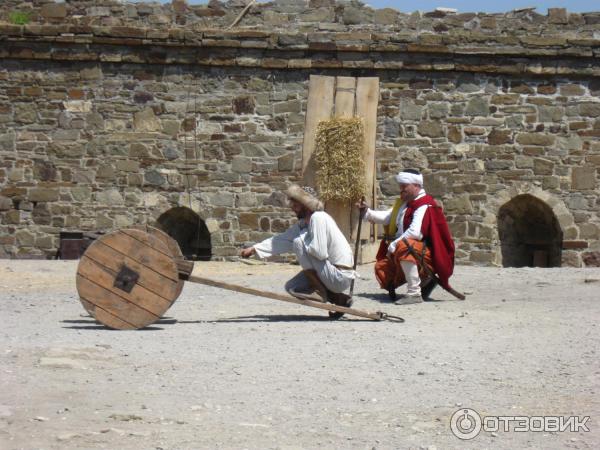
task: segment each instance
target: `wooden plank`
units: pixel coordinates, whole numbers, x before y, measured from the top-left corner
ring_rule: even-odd
[[[78,275],[77,278],[77,287],[80,297],[89,302],[95,304],[95,313],[98,313],[100,309],[107,312],[135,328],[142,328],[153,323],[161,317],[155,315],[129,302],[125,301],[119,296],[88,279]],[[101,317],[96,314],[95,318],[100,321]],[[113,327],[112,325],[103,322],[105,325]]]
[[[375,155],[377,123],[377,114],[379,95],[379,77],[364,77],[358,79],[356,91],[356,115],[363,118],[365,138],[365,143],[363,153],[363,160],[365,164],[366,201],[372,208],[376,208],[375,199],[375,181],[376,177],[375,168]],[[363,223],[363,228],[361,232],[361,239],[368,239],[372,237],[376,238],[374,226],[365,227]],[[358,211],[354,206],[352,217],[352,236],[356,239],[356,235],[358,220]]]
[[[173,268],[175,264],[172,257],[165,244],[145,233],[138,230],[128,229],[130,230],[119,230],[110,234],[95,242],[93,245],[100,243],[112,248],[117,252],[128,257],[130,261],[134,261],[149,268],[167,278],[171,278],[174,282],[178,282],[177,270],[173,274]],[[148,241],[148,237],[152,237],[152,241]]]
[[[385,316],[380,312],[373,313],[327,303],[311,300],[305,300],[296,298],[289,295],[282,294],[250,288],[244,286],[236,285],[207,278],[191,275],[188,281],[243,293],[291,303],[299,304],[326,310],[331,311],[341,312],[374,320],[380,320]]]
[[[78,275],[90,280],[94,283],[122,298],[124,300],[134,304],[146,310],[159,317],[163,315],[172,303],[171,298],[165,298],[158,294],[147,289],[140,284],[136,283],[130,293],[126,292],[113,285],[118,272],[109,268],[85,255],[81,259],[78,269]],[[140,277],[144,274],[141,272]]]
[[[305,119],[305,126],[303,143],[302,166],[302,170],[303,184],[313,187],[315,187],[315,179],[316,169],[313,154],[315,147],[316,130],[319,121],[329,119],[333,111],[333,106],[335,77],[310,75],[309,88],[307,109]]]
[[[84,256],[89,258],[96,262],[100,267],[104,267],[111,270],[115,275],[120,271],[123,264],[137,272],[140,276],[136,284],[140,285],[149,291],[153,292],[172,303],[177,297],[179,280],[172,280],[171,278],[173,271],[178,277],[178,270],[174,260],[170,260],[171,266],[171,274],[167,276],[161,273],[155,271],[151,260],[146,260],[143,264],[132,258],[104,244],[103,239],[94,243],[94,248],[90,247]]]
[[[334,117],[339,118],[350,118],[354,117],[355,113],[356,77],[336,77],[335,94],[335,104]],[[327,201],[324,209],[331,215],[346,238],[351,241],[351,215],[352,203],[345,201]]]
[[[334,103],[334,118],[351,118],[355,116],[355,102],[357,79],[353,77],[336,77]]]
[[[93,304],[84,299],[80,298],[81,303],[89,314],[99,322],[104,325],[110,328],[119,330],[136,329],[136,327],[97,307]]]
[[[131,228],[143,231],[157,238],[167,245],[168,249],[170,252],[171,256],[177,260],[183,260],[184,258],[183,254],[176,240],[174,239],[162,230],[148,225],[137,225]],[[184,278],[181,277],[181,267],[180,269],[180,278],[177,287],[175,298],[177,299],[183,290],[184,284]],[[191,273],[193,266],[193,262],[189,261],[188,263],[192,266],[187,274]],[[183,268],[185,263],[181,262]]]

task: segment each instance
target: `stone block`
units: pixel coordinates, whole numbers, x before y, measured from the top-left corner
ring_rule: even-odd
[[[147,108],[142,111],[138,112],[134,114],[134,128],[136,132],[157,132],[162,130],[161,121],[156,117],[152,108]]]
[[[233,194],[229,192],[220,192],[216,193],[210,194],[210,202],[212,205],[219,206],[233,207],[234,205],[235,199]]]
[[[422,136],[431,137],[435,138],[436,137],[444,137],[444,129],[441,122],[437,121],[421,121],[418,126],[418,133]]]
[[[166,184],[166,178],[158,171],[154,169],[150,169],[152,170],[149,170],[144,173],[144,177],[145,183],[150,185],[157,186],[161,186],[165,184]]]
[[[566,24],[569,22],[567,8],[548,8],[548,19],[549,23],[556,24]]]
[[[585,266],[590,267],[600,267],[600,252],[598,251],[594,251],[592,252],[583,252],[582,257],[583,262]]]
[[[256,101],[254,96],[240,96],[233,99],[232,102],[232,109],[235,114],[254,114],[255,107],[256,105]]]
[[[555,138],[553,135],[549,135],[540,133],[518,133],[516,139],[519,144],[526,145],[552,146],[555,142]]]
[[[564,115],[564,108],[555,106],[538,106],[538,116],[539,122],[555,122],[560,123]]]
[[[596,169],[592,167],[573,167],[571,173],[571,185],[572,189],[579,190],[596,189]]]
[[[294,170],[294,154],[287,154],[289,155],[284,155],[278,158],[277,162],[278,164],[278,170],[281,172],[290,172]]]
[[[473,206],[467,194],[457,196],[453,197],[446,200],[444,205],[446,213],[455,214],[469,214],[473,213]]]
[[[0,211],[5,211],[9,210],[13,208],[13,202],[7,197],[1,196],[0,194]]]
[[[469,261],[480,264],[484,264],[488,265],[491,264],[494,258],[494,254],[490,251],[472,250],[469,256]]]
[[[489,116],[489,102],[487,98],[479,96],[470,99],[467,104],[465,111],[465,114],[469,116]]]
[[[244,208],[249,207],[254,207],[257,205],[257,201],[256,194],[253,192],[242,192],[244,193],[237,194],[237,202],[236,206]]]
[[[553,162],[546,159],[538,158],[533,159],[533,166],[534,174],[539,175],[552,175],[554,171],[555,164]]]
[[[15,236],[17,245],[21,247],[30,247],[34,245],[35,241],[35,236],[32,232],[27,229],[21,229],[15,232]]]
[[[40,9],[40,15],[46,19],[64,19],[67,15],[67,9],[64,3],[45,3]]]
[[[98,203],[108,205],[120,205],[124,204],[124,200],[120,192],[116,189],[108,189],[104,191],[100,191],[95,193],[95,198]]]
[[[563,251],[561,254],[561,266],[566,267],[582,267],[582,262],[580,253],[577,251]]]
[[[240,213],[238,217],[239,222],[240,230],[257,230],[259,227],[259,215],[254,213]]]
[[[512,130],[508,129],[500,129],[494,128],[488,135],[488,143],[491,145],[500,145],[510,143],[512,142]]]
[[[232,159],[232,163],[231,167],[234,172],[243,173],[251,173],[253,165],[252,159],[247,157],[241,156],[237,156]]]
[[[423,113],[423,107],[415,104],[414,102],[407,100],[400,100],[400,116],[402,120],[409,120],[420,121],[422,117]]]
[[[589,102],[579,104],[579,115],[586,117],[600,117],[600,102],[594,102],[596,103]]]
[[[2,223],[7,224],[20,224],[21,222],[21,216],[22,214],[20,210],[10,210],[3,215]]]
[[[566,84],[560,86],[560,95],[565,96],[581,96],[585,95],[585,90],[581,85],[577,84]]]
[[[28,191],[28,200],[32,202],[51,202],[59,200],[59,191],[56,189],[38,188],[34,188]]]

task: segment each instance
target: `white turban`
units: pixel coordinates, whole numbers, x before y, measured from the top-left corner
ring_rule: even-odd
[[[422,174],[416,174],[408,172],[399,172],[396,176],[396,181],[400,184],[415,184],[423,186],[423,178]]]

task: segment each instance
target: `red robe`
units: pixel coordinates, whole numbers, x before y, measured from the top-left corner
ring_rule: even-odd
[[[421,228],[421,232],[431,249],[433,268],[439,279],[443,288],[450,288],[449,279],[453,272],[455,248],[448,225],[442,210],[431,196],[427,194],[416,200],[409,202],[403,218],[403,225],[405,230],[409,227],[415,210],[424,205],[429,205],[424,216]]]

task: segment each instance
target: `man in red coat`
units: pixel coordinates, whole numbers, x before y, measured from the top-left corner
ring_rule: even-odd
[[[453,272],[454,262],[454,244],[443,212],[432,197],[423,190],[423,176],[416,170],[408,169],[395,176],[400,186],[400,197],[392,208],[386,211],[375,211],[366,208],[364,218],[372,223],[383,224],[386,232],[379,251],[375,268],[375,275],[381,287],[389,292],[390,297],[397,304],[407,304],[423,302],[422,289],[423,286],[427,298],[437,281],[445,288],[450,288],[448,281]],[[397,296],[394,289],[405,283],[407,284],[407,293]],[[430,274],[435,272],[438,280],[434,281]]]

